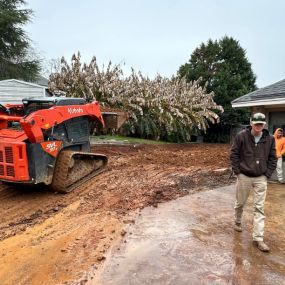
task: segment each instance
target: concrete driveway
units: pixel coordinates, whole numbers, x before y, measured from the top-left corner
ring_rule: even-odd
[[[163,204],[159,204],[158,208],[145,208],[138,217],[134,225],[129,228],[121,243],[113,248],[107,259],[99,275],[90,280],[90,284],[118,285],[167,284],[179,285],[200,284],[281,284],[285,285],[285,185],[269,184],[266,205],[266,223],[265,240],[271,248],[271,253],[263,253],[253,246],[251,238],[252,228],[252,196],[249,200],[244,213],[244,231],[240,233],[234,232],[233,227],[234,186],[226,187],[197,193]]]

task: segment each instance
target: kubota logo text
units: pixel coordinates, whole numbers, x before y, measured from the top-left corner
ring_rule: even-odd
[[[80,108],[68,108],[68,113],[72,114],[76,114],[83,113],[83,109],[79,107]]]

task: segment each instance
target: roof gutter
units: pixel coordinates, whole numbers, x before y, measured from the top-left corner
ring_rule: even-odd
[[[281,105],[285,105],[285,99],[280,100],[276,100],[272,99],[270,100],[262,100],[246,102],[232,102],[232,106],[233,108],[246,107],[262,106]]]

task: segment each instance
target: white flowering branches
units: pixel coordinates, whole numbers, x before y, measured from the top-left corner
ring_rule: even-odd
[[[94,56],[89,65],[81,64],[80,59],[80,53],[72,57],[70,67],[63,57],[61,61],[61,72],[52,74],[51,73],[49,86],[52,91],[59,90],[66,92],[67,96],[74,97],[83,97],[89,100],[98,100],[102,106],[111,108],[120,109],[129,113],[129,118],[124,128],[127,135],[134,135],[146,138],[161,139],[173,141],[190,141],[190,137],[194,129],[206,130],[208,126],[208,120],[214,123],[219,121],[219,116],[213,110],[223,111],[222,107],[217,105],[213,100],[214,94],[206,92],[205,88],[200,87],[198,80],[188,84],[184,78],[173,77],[170,79],[158,75],[152,80],[133,70],[130,76],[124,78],[120,65],[112,66],[111,61],[108,65],[106,69],[102,68],[100,69]]]

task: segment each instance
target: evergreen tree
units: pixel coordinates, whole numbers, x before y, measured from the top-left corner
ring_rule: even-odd
[[[22,27],[24,25],[30,21],[32,14],[32,10],[20,8],[25,4],[25,0],[0,0],[0,79],[16,78],[30,81],[34,79],[39,75],[40,67],[40,63],[39,61],[32,52],[29,39]]]
[[[178,75],[187,79],[187,81],[192,81],[201,78],[201,84],[206,87],[208,92],[214,91],[215,95],[214,99],[216,103],[224,107],[224,113],[220,115],[220,124],[214,126],[210,126],[206,139],[212,141],[227,141],[230,128],[235,125],[248,123],[249,115],[247,110],[243,109],[233,109],[231,106],[231,101],[256,89],[255,81],[256,77],[252,70],[251,65],[246,57],[246,51],[240,46],[238,41],[230,37],[226,36],[218,41],[209,40],[206,44],[202,43],[192,54],[188,62],[179,68]]]

